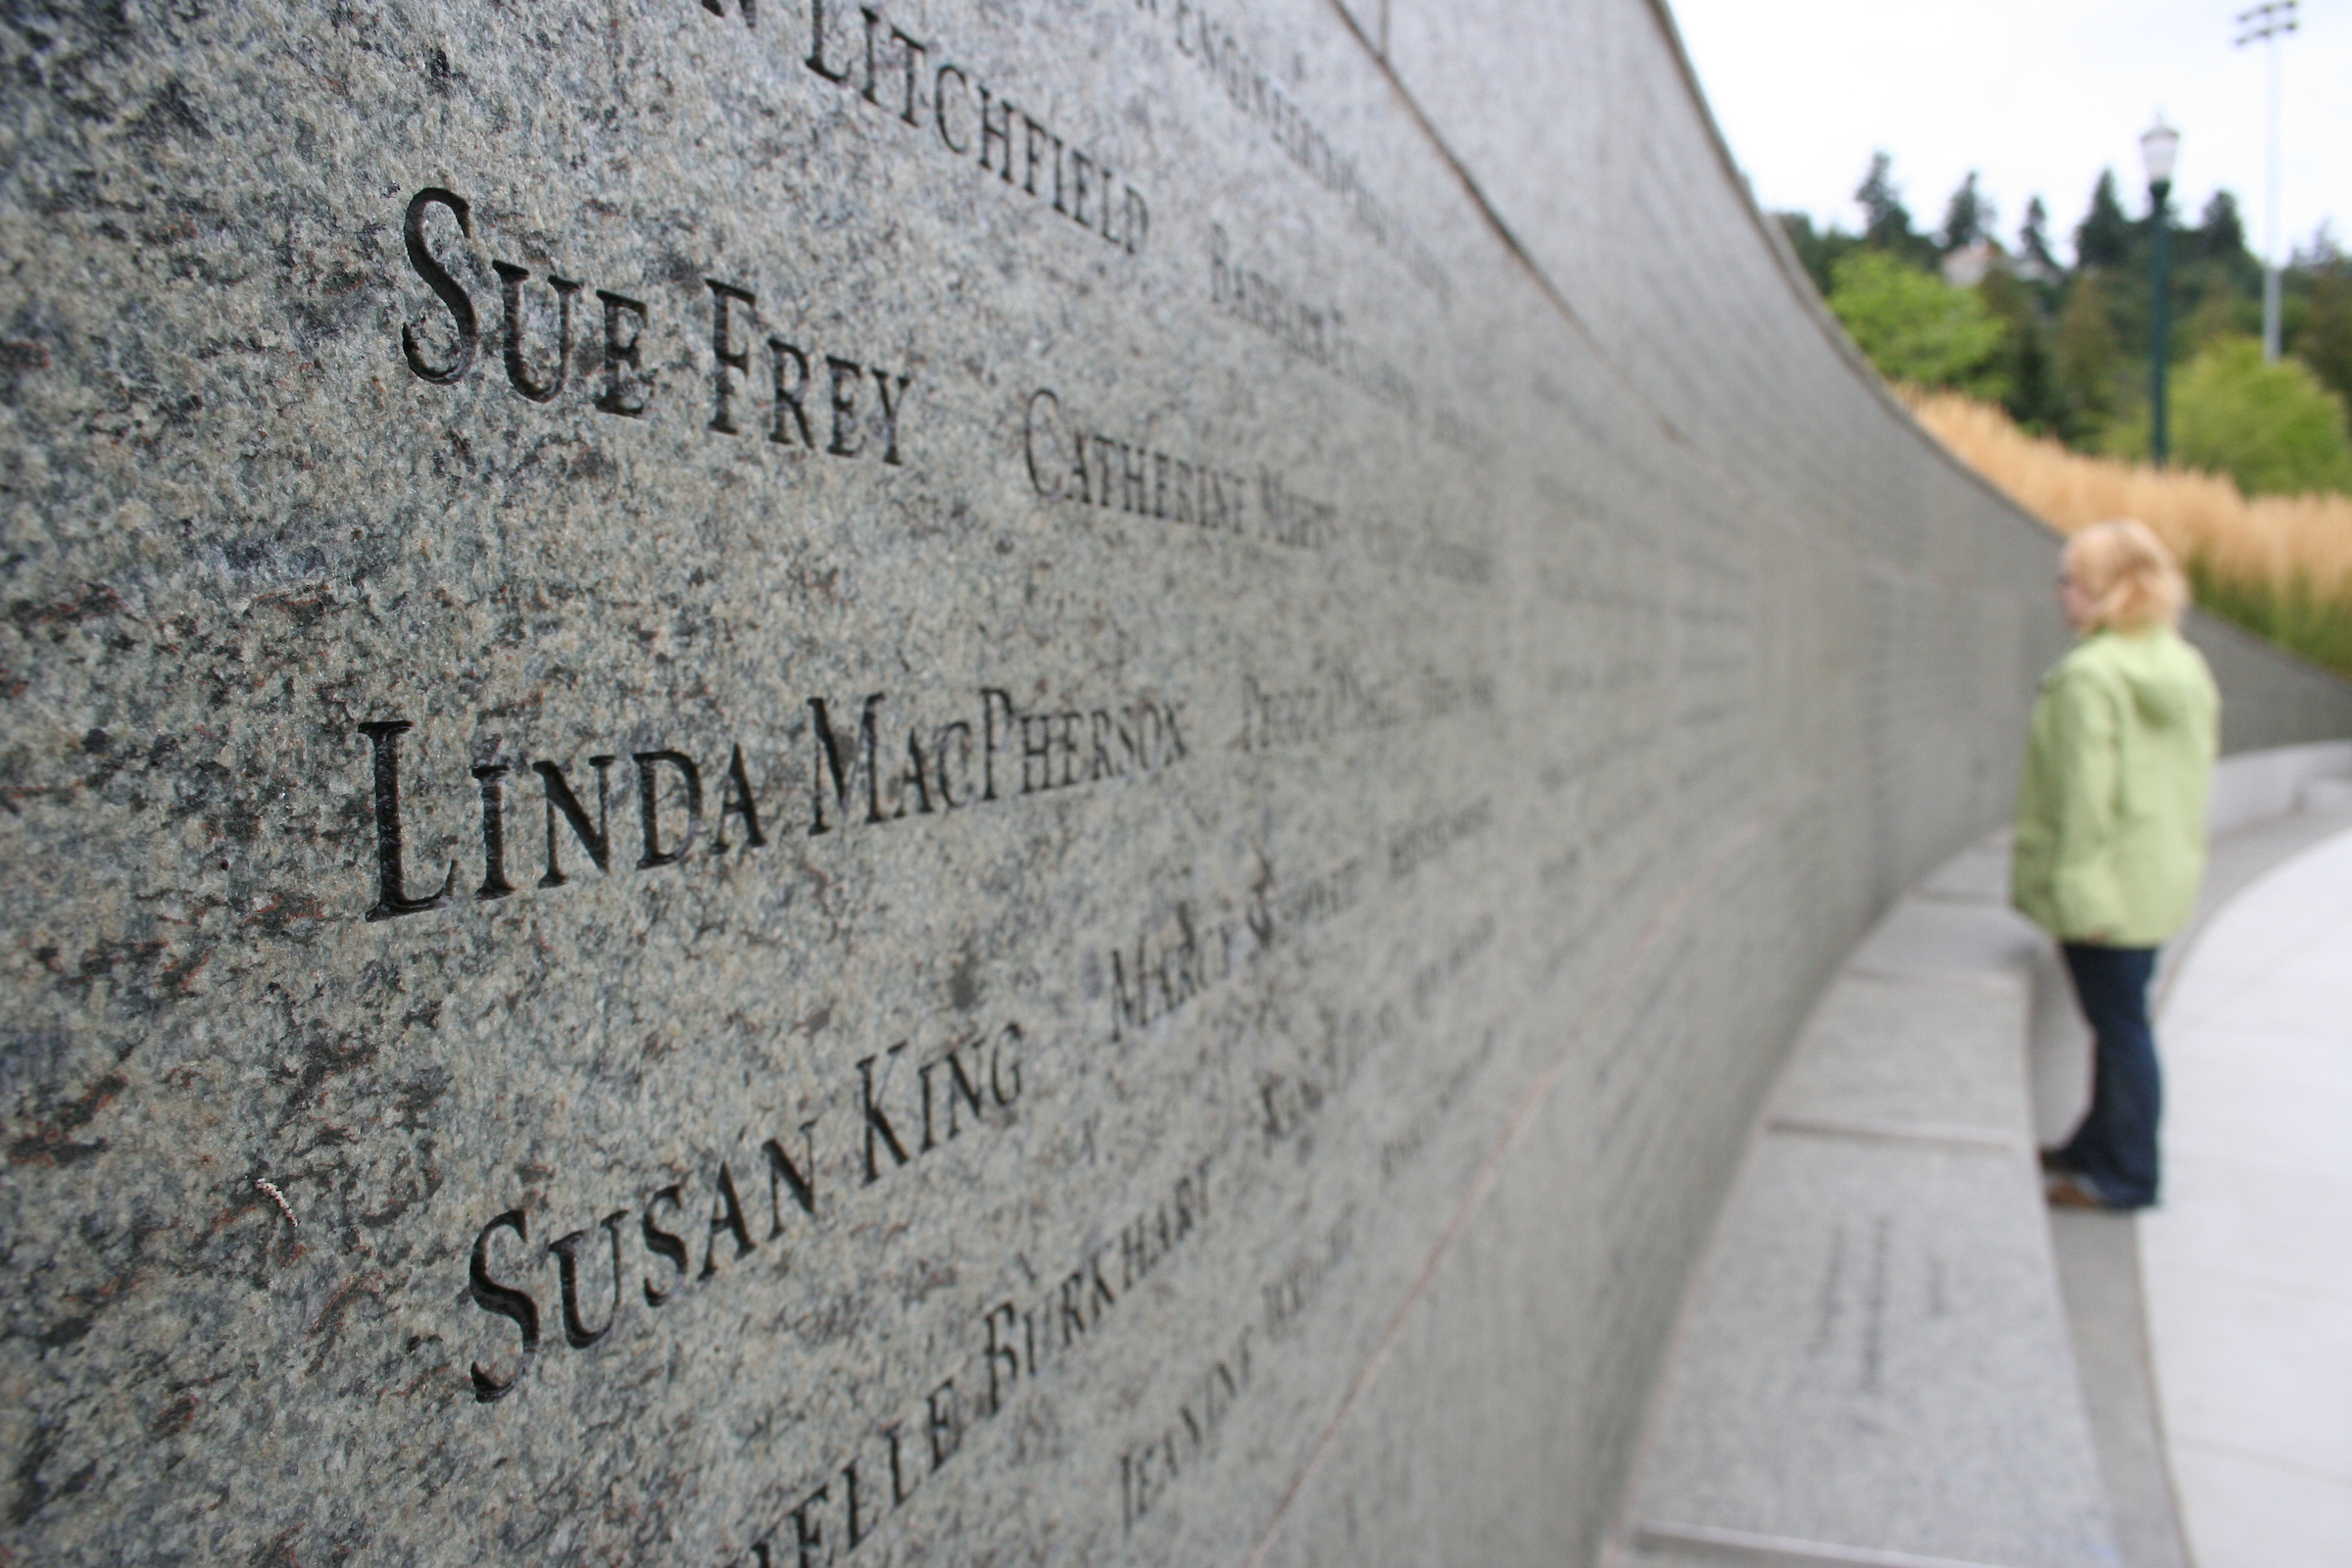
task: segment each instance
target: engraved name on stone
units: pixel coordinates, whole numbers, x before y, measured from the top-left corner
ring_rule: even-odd
[[[825,0],[808,0],[809,51],[801,61],[806,69],[919,132],[927,125],[935,136],[924,139],[952,158],[975,158],[978,170],[1131,254],[1142,249],[1150,229],[1150,206],[1142,193],[1107,165],[951,59],[942,41],[914,37],[872,6],[858,6],[855,23]],[[760,19],[758,0],[735,0],[744,25],[757,28]],[[725,0],[700,0],[712,16],[726,16]]]
[[[856,1062],[857,1131],[831,1159],[819,1159],[818,1131],[847,1118],[809,1117],[786,1135],[762,1138],[745,1166],[765,1173],[768,1202],[764,1234],[757,1234],[731,1160],[721,1157],[707,1186],[668,1183],[593,1222],[609,1239],[611,1295],[584,1290],[582,1250],[594,1258],[605,1250],[589,1228],[576,1228],[547,1243],[537,1261],[556,1260],[564,1344],[584,1351],[602,1342],[641,1291],[645,1309],[661,1308],[689,1286],[700,1288],[756,1250],[781,1244],[790,1202],[809,1224],[820,1223],[819,1199],[827,1166],[848,1166],[853,1190],[869,1187],[972,1130],[1003,1129],[1022,1099],[1024,1035],[1018,1022],[1007,1021],[991,1032],[969,1033],[939,1047],[909,1070],[907,1040]],[[503,1373],[476,1360],[469,1371],[475,1398],[485,1403],[506,1397],[530,1371],[542,1348],[544,1311],[528,1286],[533,1260],[529,1211],[514,1207],[489,1220],[474,1237],[469,1253],[468,1295],[483,1311],[512,1322],[520,1339],[513,1368]],[[604,1320],[590,1327],[591,1299]],[[511,1266],[499,1254],[504,1250],[520,1254]],[[758,1175],[746,1175],[755,1196]]]
[[[760,425],[769,441],[838,458],[877,457],[884,466],[904,466],[900,426],[912,377],[768,335],[763,350],[772,374],[763,385],[769,408]],[[483,310],[454,270],[450,253],[433,242],[431,215],[445,213],[462,241],[475,239],[471,204],[464,195],[429,186],[410,199],[403,220],[404,244],[412,269],[439,302],[447,322],[411,321],[400,330],[401,355],[415,376],[439,386],[460,383],[474,369],[481,348]],[[556,299],[552,342],[531,342],[529,270],[494,256],[490,263],[501,282],[497,341],[507,381],[516,395],[533,404],[553,404],[564,396],[574,363],[573,301],[586,284],[550,273],[545,283]],[[656,386],[643,359],[652,309],[644,300],[597,288],[602,317],[586,378],[601,386],[591,405],[602,414],[643,418],[650,413]],[[735,283],[709,277],[710,432],[742,434],[741,410],[753,400],[753,338],[758,336],[758,293]]]
[[[948,705],[916,704],[928,715],[906,724],[903,747],[896,740],[902,716],[886,693],[870,693],[854,705],[809,697],[807,835],[813,837],[850,827],[880,826],[1163,771],[1187,758],[1182,703],[1142,695],[1106,707],[1026,710],[1004,688],[984,687],[956,718],[940,719]],[[565,841],[601,874],[614,874],[612,771],[620,757],[592,754],[584,765],[595,778],[593,817],[574,784],[573,764],[542,758],[475,764],[482,879],[470,897],[480,903],[519,892],[510,875],[507,783],[527,771],[539,780],[544,828],[543,870],[533,887],[559,889],[573,879],[564,868]],[[670,749],[632,753],[640,854],[628,866],[640,871],[687,863],[706,830],[707,778],[716,780],[717,802],[704,861],[738,848],[727,836],[730,817],[739,821],[741,854],[769,843],[745,748],[739,741],[710,773],[692,755]],[[371,747],[371,797],[375,826],[375,901],[366,918],[378,921],[448,908],[455,899],[460,869],[453,859],[436,892],[410,892],[402,801],[404,786],[400,742],[415,722],[386,718],[357,726]],[[768,777],[769,749],[760,745],[761,777]]]

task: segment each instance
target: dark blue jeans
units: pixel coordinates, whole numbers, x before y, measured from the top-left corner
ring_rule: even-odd
[[[2141,1208],[2156,1202],[2159,1177],[2158,1127],[2161,1110],[2161,1077],[2147,1012],[2147,994],[2158,951],[2065,943],[2063,951],[2080,1005],[2096,1038],[2093,1089],[2089,1110],[2071,1140],[2057,1153],[2057,1162],[2085,1180],[2101,1200],[2116,1208]]]

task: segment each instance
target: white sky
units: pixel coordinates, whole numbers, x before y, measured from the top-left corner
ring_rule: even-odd
[[[2253,0],[1668,0],[1719,124],[1762,204],[1857,230],[1862,217],[1850,198],[1877,147],[1892,154],[1895,178],[1921,230],[1937,227],[1950,193],[1973,167],[1997,207],[2002,241],[2012,244],[2030,196],[2042,195],[2059,258],[2072,261],[2071,238],[2101,168],[2114,168],[2128,212],[2144,211],[2147,191],[2136,140],[2160,111],[2181,133],[2174,207],[2192,222],[2216,187],[2235,192],[2256,254],[2266,247],[2267,45],[2233,48],[2234,17]],[[2341,246],[2352,242],[2352,0],[2301,0],[2300,30],[2281,40],[2281,251],[2303,244],[2326,219]]]

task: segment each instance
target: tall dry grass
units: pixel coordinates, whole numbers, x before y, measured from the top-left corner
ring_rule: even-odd
[[[2064,532],[2118,515],[2137,517],[2161,535],[2185,564],[2203,606],[2314,659],[2352,674],[2352,497],[2332,494],[2247,499],[2227,477],[2086,456],[2020,429],[1999,407],[1950,393],[1906,392],[1905,399],[1921,422],[1955,454],[2026,509]]]

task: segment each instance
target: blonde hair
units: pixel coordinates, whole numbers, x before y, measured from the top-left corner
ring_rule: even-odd
[[[2122,518],[2093,523],[2069,537],[2063,559],[2067,572],[2091,602],[2090,628],[2132,632],[2159,626],[2177,627],[2190,598],[2188,583],[2173,554],[2153,531],[2135,519]]]

